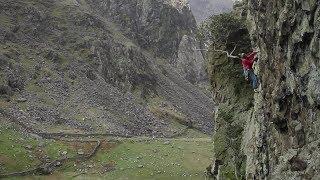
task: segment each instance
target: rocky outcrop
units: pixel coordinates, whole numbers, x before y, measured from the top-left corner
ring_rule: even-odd
[[[196,24],[193,16],[185,2],[180,0],[157,0],[153,1],[149,0],[145,1],[139,0],[132,1],[128,0],[119,1],[115,0],[101,1],[88,1],[90,6],[120,26],[120,29],[126,37],[133,40],[138,45],[143,48],[151,51],[155,56],[170,59],[176,59],[178,50],[181,39],[184,35],[191,35],[195,33],[196,29]]]
[[[261,80],[261,92],[255,95],[253,117],[247,121],[247,128],[244,135],[245,139],[243,146],[247,156],[247,179],[319,179],[320,170],[319,153],[320,155],[319,140],[320,114],[319,107],[320,103],[319,96],[320,81],[319,64],[319,27],[320,9],[319,2],[314,0],[308,1],[294,1],[258,0],[260,1],[248,0],[248,17],[253,43],[260,48],[260,56],[256,70]]]
[[[319,141],[319,83],[320,77],[319,70],[319,30],[320,6],[318,1],[285,1],[250,0],[237,4],[235,13],[241,16],[246,16],[252,47],[260,49],[259,59],[255,66],[255,71],[262,83],[258,93],[243,95],[241,91],[234,91],[239,86],[248,91],[238,77],[230,76],[227,72],[234,72],[239,74],[236,70],[235,65],[228,61],[225,56],[211,50],[209,56],[212,60],[209,68],[215,99],[220,104],[216,113],[214,143],[215,147],[214,160],[209,171],[212,176],[223,179],[230,177],[237,179],[242,178],[251,179],[319,179],[320,168],[319,159],[320,150]],[[221,47],[231,51],[227,47]],[[248,50],[241,50],[247,52]]]
[[[127,37],[131,39],[142,48],[152,52],[154,56],[167,59],[172,65],[176,66],[178,72],[190,82],[194,84],[204,84],[208,85],[208,79],[206,78],[205,65],[205,61],[202,54],[195,49],[199,49],[199,44],[195,37],[194,38],[197,29],[195,20],[188,4],[186,0],[175,0],[153,1],[111,1],[95,1],[89,2],[93,9],[97,9],[102,14],[106,16],[114,22],[120,25],[120,29],[124,34]]]
[[[214,99],[219,105],[216,110],[214,119],[215,123],[214,134],[213,138],[214,150],[213,161],[211,167],[207,169],[210,176],[217,179],[245,179],[245,172],[246,158],[241,145],[244,140],[243,133],[246,129],[245,124],[247,120],[251,118],[253,110],[253,91],[251,86],[245,80],[243,76],[242,68],[240,59],[235,59],[229,58],[223,53],[214,51],[212,46],[208,52],[209,66],[208,66]],[[235,43],[239,46],[233,54],[250,51],[251,47],[248,31],[235,29],[233,30],[228,37],[227,44],[218,48],[223,49],[229,52],[233,50]]]

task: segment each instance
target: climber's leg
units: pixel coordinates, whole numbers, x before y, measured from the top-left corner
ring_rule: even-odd
[[[253,71],[254,70],[249,70],[249,75],[252,87],[254,88],[252,89],[257,89],[259,85],[258,78]]]
[[[246,80],[249,80],[249,70],[245,69],[243,69],[243,74]]]

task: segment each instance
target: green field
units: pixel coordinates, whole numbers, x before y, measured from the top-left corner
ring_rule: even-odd
[[[83,161],[68,161],[56,170],[52,175],[46,176],[41,176],[13,177],[7,179],[131,179],[205,179],[205,169],[210,163],[213,152],[212,142],[210,138],[198,132],[190,130],[185,136],[173,139],[149,138],[145,137],[127,138],[118,138],[111,141],[109,138],[101,139],[102,144],[97,153],[93,158]],[[71,157],[76,155],[78,150],[82,149],[85,154],[90,153],[96,144],[93,142],[86,142],[82,140],[67,141],[45,140],[39,137],[25,133],[11,122],[2,120],[0,130],[0,160],[1,158],[0,174],[5,174],[17,171],[22,171],[30,169],[44,162],[44,158],[50,161],[66,156]]]

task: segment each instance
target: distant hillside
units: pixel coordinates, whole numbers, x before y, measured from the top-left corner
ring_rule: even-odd
[[[212,15],[215,14],[219,14],[223,12],[228,11],[232,8],[233,1],[231,0],[189,0],[189,1],[191,8],[192,11],[196,19],[197,23],[199,23],[206,19]]]
[[[0,111],[8,112],[13,118],[44,132],[62,133],[71,132],[110,134],[123,135],[168,136],[175,135],[187,128],[195,128],[207,133],[211,133],[213,129],[213,116],[214,104],[209,94],[205,94],[197,85],[208,83],[204,66],[205,62],[201,53],[193,50],[198,47],[194,35],[196,23],[190,10],[182,4],[168,4],[168,0],[86,0],[76,1],[54,0],[3,0],[0,5]]]

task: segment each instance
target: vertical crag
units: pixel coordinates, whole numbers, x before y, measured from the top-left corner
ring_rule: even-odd
[[[253,89],[245,80],[243,73],[240,59],[236,59],[228,58],[225,53],[215,51],[212,46],[208,51],[209,66],[208,68],[215,101],[219,103],[215,115],[215,129],[213,141],[214,141],[214,157],[211,166],[208,168],[209,174],[212,178],[225,179],[242,179],[245,177],[246,157],[242,150],[241,144],[243,140],[243,135],[245,128],[245,123],[246,119],[250,119],[253,111]],[[216,43],[216,48],[230,52],[236,47],[234,54],[236,55],[243,52],[249,52],[251,48],[250,40],[248,30],[237,26],[227,35],[225,44]],[[236,21],[234,14],[231,14],[231,19]],[[226,23],[224,20],[222,23]]]
[[[319,142],[320,113],[318,108],[320,103],[320,99],[319,46],[319,3],[316,1],[294,1],[261,0],[257,1],[253,0],[249,0],[247,8],[248,10],[248,22],[253,43],[261,51],[258,63],[258,73],[262,83],[261,92],[254,95],[254,110],[252,119],[247,120],[247,129],[244,135],[245,140],[243,146],[247,156],[247,179],[318,179],[320,170],[319,153],[320,155]]]

